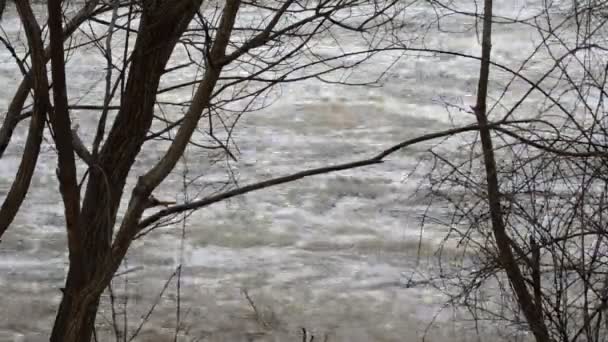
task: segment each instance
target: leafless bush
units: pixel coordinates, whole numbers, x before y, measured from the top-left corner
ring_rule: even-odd
[[[441,152],[435,152],[436,168],[428,179],[433,192],[449,203],[451,215],[444,223],[450,227],[450,237],[472,252],[460,261],[459,267],[445,267],[442,288],[453,295],[453,302],[465,306],[476,320],[507,323],[515,334],[530,330],[538,341],[604,341],[608,330],[606,316],[608,288],[607,280],[606,211],[607,120],[605,103],[607,70],[604,2],[574,1],[566,12],[548,3],[531,19],[518,21],[534,28],[540,38],[533,53],[513,72],[513,79],[522,78],[530,85],[519,99],[507,105],[505,94],[517,91],[510,80],[497,96],[485,92],[493,78],[484,76],[483,64],[492,65],[489,55],[491,32],[491,1],[486,1],[483,14],[468,12],[460,15],[483,17],[483,48],[488,59],[483,58],[477,105],[471,109],[483,126],[483,120],[528,119],[535,122],[504,127],[469,137],[465,152],[457,158]],[[528,65],[537,61],[547,63],[540,74],[527,70]],[[532,108],[521,105],[529,100],[535,101]],[[495,23],[506,18],[494,18]]]

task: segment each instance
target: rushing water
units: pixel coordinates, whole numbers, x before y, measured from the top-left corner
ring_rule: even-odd
[[[116,281],[118,309],[123,310],[123,294],[126,287],[129,324],[134,328],[146,313],[183,257],[180,290],[184,341],[206,336],[209,340],[232,341],[252,339],[286,341],[299,340],[302,327],[316,335],[315,340],[342,341],[414,341],[427,334],[427,341],[468,341],[477,334],[460,321],[458,312],[442,306],[447,298],[428,286],[405,287],[403,278],[423,279],[430,274],[430,260],[446,230],[428,223],[421,232],[420,218],[427,209],[421,175],[427,168],[418,164],[429,144],[422,144],[400,152],[381,165],[311,178],[254,193],[208,207],[187,218],[185,245],[180,244],[181,225],[160,229],[134,244],[125,267],[134,270]],[[475,93],[477,62],[451,56],[401,58],[384,77],[381,87],[339,87],[312,81],[285,85],[272,107],[243,116],[234,134],[240,150],[239,161],[231,164],[241,184],[310,167],[370,156],[393,143],[471,120],[469,115],[446,111],[445,101],[470,104]],[[61,207],[55,179],[55,157],[48,144],[44,147],[30,192],[22,210],[0,246],[0,340],[44,341],[49,334],[66,269],[65,237]],[[103,64],[96,65],[77,55],[70,58],[70,94],[86,94],[81,103],[99,102],[103,93]],[[139,336],[141,341],[165,341],[175,333],[176,287],[174,278]],[[514,65],[526,56],[531,44],[533,32],[521,26],[496,26],[494,57]],[[426,45],[476,54],[479,48],[474,29],[463,33],[428,35]],[[0,47],[0,113],[4,113],[20,77],[7,51]],[[13,139],[12,146],[0,163],[0,194],[7,191],[19,160],[25,136],[25,125],[21,124]],[[181,200],[181,178],[186,169],[182,165],[162,188],[159,197]],[[363,78],[380,73],[395,59],[383,55],[359,70]],[[188,173],[194,175],[209,164],[206,153],[188,152]],[[163,144],[150,144],[148,152],[137,161],[136,170],[145,170],[162,152]],[[9,4],[1,27],[14,37],[20,30],[14,7]],[[204,169],[206,183],[226,180],[225,166]],[[94,120],[90,112],[77,112],[75,116],[86,137]],[[499,2],[497,10],[513,15],[524,3]],[[106,304],[99,315],[100,334],[109,327],[110,311]],[[445,20],[448,28],[464,28],[463,18]],[[440,201],[429,209],[438,216],[444,209]],[[256,306],[257,317],[242,290],[246,290]],[[420,7],[419,24],[424,24],[426,8]],[[481,340],[490,327],[480,327]],[[101,80],[90,90],[92,79]]]

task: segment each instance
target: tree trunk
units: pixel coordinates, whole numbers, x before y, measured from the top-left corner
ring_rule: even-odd
[[[74,282],[68,274],[68,279],[66,282],[66,289],[63,290],[63,297],[57,313],[50,340],[52,342],[90,342],[92,337],[95,326],[95,322],[100,298],[99,296],[90,303],[85,303],[82,296],[72,293],[74,286],[70,285]]]
[[[71,262],[60,306],[58,310],[50,342],[89,342],[93,334],[96,315],[102,292],[108,285],[115,270],[107,267],[107,262],[111,249],[113,230],[128,174],[140,151],[152,122],[157,89],[167,62],[179,38],[184,32],[200,5],[199,1],[184,0],[179,3],[184,10],[169,17],[165,11],[153,11],[144,9],[134,50],[125,90],[122,96],[121,107],[104,144],[89,171],[89,176],[78,225],[82,239],[82,258],[77,263]],[[102,284],[96,284],[100,279],[104,279]]]
[[[520,308],[523,313],[537,342],[547,342],[551,341],[548,331],[543,319],[542,307],[542,303],[535,303],[527,287],[526,281],[511,249],[511,239],[507,232],[500,200],[501,194],[497,174],[497,166],[487,114],[487,104],[492,37],[493,0],[484,0],[484,14],[482,37],[482,52],[477,96],[477,100],[474,110],[480,129],[479,129],[487,181],[487,196],[493,233],[498,251],[498,261],[505,272],[513,289]]]

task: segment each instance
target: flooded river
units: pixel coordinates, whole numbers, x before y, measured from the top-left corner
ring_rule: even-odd
[[[422,229],[422,215],[439,217],[446,214],[446,204],[437,200],[430,206],[424,176],[429,169],[427,149],[434,145],[425,142],[396,154],[380,165],[311,178],[241,196],[203,209],[187,217],[185,223],[160,228],[135,243],[122,270],[130,270],[114,280],[119,322],[126,316],[131,333],[156,301],[157,305],[136,340],[165,341],[173,337],[176,324],[177,282],[174,276],[159,300],[160,294],[178,265],[182,265],[179,293],[181,340],[242,341],[301,341],[302,327],[318,341],[397,341],[459,341],[485,340],[496,331],[490,324],[473,329],[462,312],[445,305],[447,297],[423,282],[434,274],[435,253],[446,232],[446,227],[427,222]],[[191,148],[185,159],[156,194],[164,199],[184,201],[183,180],[203,175],[188,191],[189,198],[210,193],[230,176],[227,167],[240,185],[306,168],[364,158],[402,140],[474,120],[469,114],[449,110],[445,102],[472,105],[477,79],[478,61],[451,56],[413,55],[399,58],[375,87],[339,86],[311,80],[283,85],[270,106],[243,116],[234,132],[238,161],[210,163],[208,152]],[[30,193],[22,209],[0,246],[0,341],[47,341],[67,268],[66,245],[61,203],[55,176],[55,155],[48,140],[44,145]],[[92,63],[86,53],[69,57],[69,98],[82,104],[102,103],[104,63]],[[526,57],[532,45],[533,30],[523,26],[496,26],[494,57],[514,66]],[[424,45],[479,55],[476,32],[462,17],[444,20],[445,28],[463,32],[427,34]],[[8,191],[23,149],[26,125],[21,124],[0,164],[0,195]],[[0,113],[4,113],[21,77],[7,50],[0,47]],[[372,79],[384,72],[399,54],[387,53],[358,69],[357,77]],[[138,159],[134,173],[144,170],[159,158],[167,144],[153,142],[146,146],[146,153]],[[112,340],[110,303],[106,295],[98,321],[100,340]],[[92,139],[97,112],[73,111],[85,139]],[[9,4],[0,27],[15,38],[21,30],[13,4]],[[408,26],[413,30],[424,27],[433,14],[422,1]],[[506,14],[515,14],[522,2],[501,1],[496,6]],[[185,73],[163,80],[166,85],[193,77]],[[164,100],[184,100],[191,92],[167,95]],[[460,250],[447,248],[443,257],[462,255]],[[408,278],[421,282],[421,286],[406,286]],[[319,49],[332,49],[331,42],[320,42]],[[497,73],[495,78],[508,80],[508,76]],[[348,47],[349,36],[340,38]],[[442,146],[447,152],[457,146]]]

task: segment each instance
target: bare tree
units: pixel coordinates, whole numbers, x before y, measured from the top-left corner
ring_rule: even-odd
[[[391,151],[367,160],[307,171],[234,189],[214,196],[173,205],[156,199],[151,195],[170,174],[189,145],[205,149],[222,151],[227,158],[236,158],[231,149],[231,132],[241,113],[256,109],[257,100],[278,84],[314,77],[322,78],[330,73],[353,68],[385,47],[383,40],[373,38],[391,32],[391,20],[401,9],[397,1],[333,1],[311,2],[287,1],[267,2],[230,0],[223,3],[204,3],[199,0],[167,1],[88,1],[66,22],[61,0],[48,1],[47,11],[49,39],[46,48],[42,25],[38,23],[28,0],[20,0],[15,2],[26,34],[30,68],[16,52],[12,56],[25,75],[12,101],[0,132],[0,156],[9,144],[16,125],[29,119],[30,127],[18,172],[0,210],[0,234],[8,229],[28,192],[42,142],[46,121],[57,154],[58,162],[57,176],[64,207],[69,257],[69,268],[50,341],[91,341],[101,294],[110,284],[133,240],[152,225],[179,212],[194,210],[236,195],[312,175],[377,163]],[[88,46],[98,47],[106,64],[105,94],[100,104],[78,106],[68,92],[66,57]],[[324,35],[331,37],[333,30],[351,31],[368,42],[364,51],[342,51],[330,57],[315,54],[313,38]],[[134,186],[126,187],[135,162],[145,149],[144,144],[151,140],[168,141],[162,158],[147,170],[139,170]],[[74,110],[95,110],[98,114],[91,142],[85,143],[82,135],[88,133],[72,124]],[[160,88],[161,78],[189,69],[199,76],[193,80]],[[163,95],[182,88],[192,88],[193,97],[181,103],[162,102]],[[83,23],[95,23],[106,27],[105,32],[81,30]],[[254,23],[241,19],[240,13],[254,10],[260,15]],[[171,61],[178,47],[186,52],[187,60]],[[143,212],[160,204],[169,206],[146,217]],[[197,144],[194,137],[197,133],[209,137],[207,145]],[[31,112],[24,110],[31,88],[33,104]],[[164,111],[184,108],[182,114],[163,116]],[[52,82],[47,78],[47,62],[50,58]],[[236,112],[230,123],[222,115]],[[86,171],[78,177],[78,168],[84,166]],[[127,205],[118,219],[121,203]]]
[[[444,280],[439,286],[453,295],[454,303],[464,304],[476,320],[501,321],[518,330],[531,331],[536,341],[604,341],[606,333],[606,271],[605,218],[606,112],[604,102],[606,92],[605,23],[605,1],[574,1],[557,4],[543,3],[535,14],[516,18],[492,15],[493,1],[484,1],[483,13],[458,9],[445,2],[432,2],[443,11],[479,20],[482,34],[481,68],[476,103],[471,110],[480,126],[480,133],[466,144],[468,152],[457,159],[436,151],[437,170],[428,176],[434,193],[449,202],[453,213],[448,222],[452,236],[470,250],[458,269],[443,268]],[[500,24],[524,25],[533,29],[539,37],[531,54],[516,67],[509,68],[490,58],[492,27]],[[491,115],[493,120],[534,119],[535,123],[516,127],[484,129]],[[493,84],[489,69],[498,73],[507,71],[513,77],[501,88]],[[529,69],[529,64],[547,61],[541,71]],[[529,85],[521,92],[516,86],[518,78]],[[505,100],[510,92],[521,94],[513,101]],[[486,169],[482,177],[479,169]]]
[[[420,46],[401,37],[406,25],[398,19],[411,3],[393,0],[247,1],[204,2],[200,0],[161,1],[87,0],[75,14],[67,15],[60,0],[48,0],[46,25],[39,24],[27,0],[15,1],[27,41],[27,52],[18,52],[8,39],[1,39],[23,76],[0,127],[0,159],[9,145],[16,126],[29,121],[27,138],[15,179],[0,208],[0,237],[10,227],[28,192],[46,131],[50,135],[58,160],[57,178],[64,208],[69,268],[50,341],[91,341],[102,293],[108,288],[134,240],[163,225],[177,224],[181,215],[239,195],[310,176],[376,164],[405,147],[425,141],[462,135],[473,136],[469,154],[462,160],[432,150],[438,168],[428,175],[434,194],[451,202],[450,232],[474,251],[443,287],[464,301],[476,319],[499,318],[530,330],[538,341],[600,341],[606,330],[607,282],[604,227],[606,140],[604,99],[606,79],[604,35],[605,3],[601,1],[573,1],[570,11],[555,12],[549,3],[537,14],[527,18],[510,18],[494,14],[492,0],[483,2],[483,13],[452,7],[452,2],[428,1],[439,16],[427,28],[454,14],[481,22],[481,56]],[[359,85],[367,83],[331,76],[356,70],[376,54],[389,51],[436,53],[472,59],[480,63],[476,102],[471,111],[473,123],[406,140],[366,159],[316,168],[242,186],[214,189],[214,193],[177,203],[156,199],[154,194],[169,178],[188,148],[207,151],[210,163],[238,158],[233,132],[242,114],[268,106],[276,87],[313,77],[325,82]],[[492,59],[492,27],[499,24],[526,25],[535,29],[542,38],[530,59],[515,69]],[[87,94],[69,94],[69,57],[90,48],[97,49],[105,73],[102,96],[79,103]],[[526,77],[525,66],[540,53],[554,62],[538,78]],[[476,298],[481,285],[498,288],[504,304],[498,308]],[[343,50],[333,34],[346,31],[364,43],[364,50]],[[153,141],[163,148],[160,159],[142,170],[137,164]],[[492,71],[512,76],[492,104]],[[528,87],[519,100],[509,104],[503,97],[517,80]],[[320,38],[328,38],[338,47],[333,55],[318,54],[313,45]],[[73,121],[78,110],[96,113],[94,125],[79,128]],[[168,95],[191,89],[192,97],[176,99]],[[190,81],[171,77],[184,71],[195,75]],[[530,99],[540,102],[533,112],[523,103]],[[243,13],[256,13],[255,21],[245,20]],[[96,25],[97,29],[84,30],[84,24]],[[51,80],[46,72],[49,59]]]

